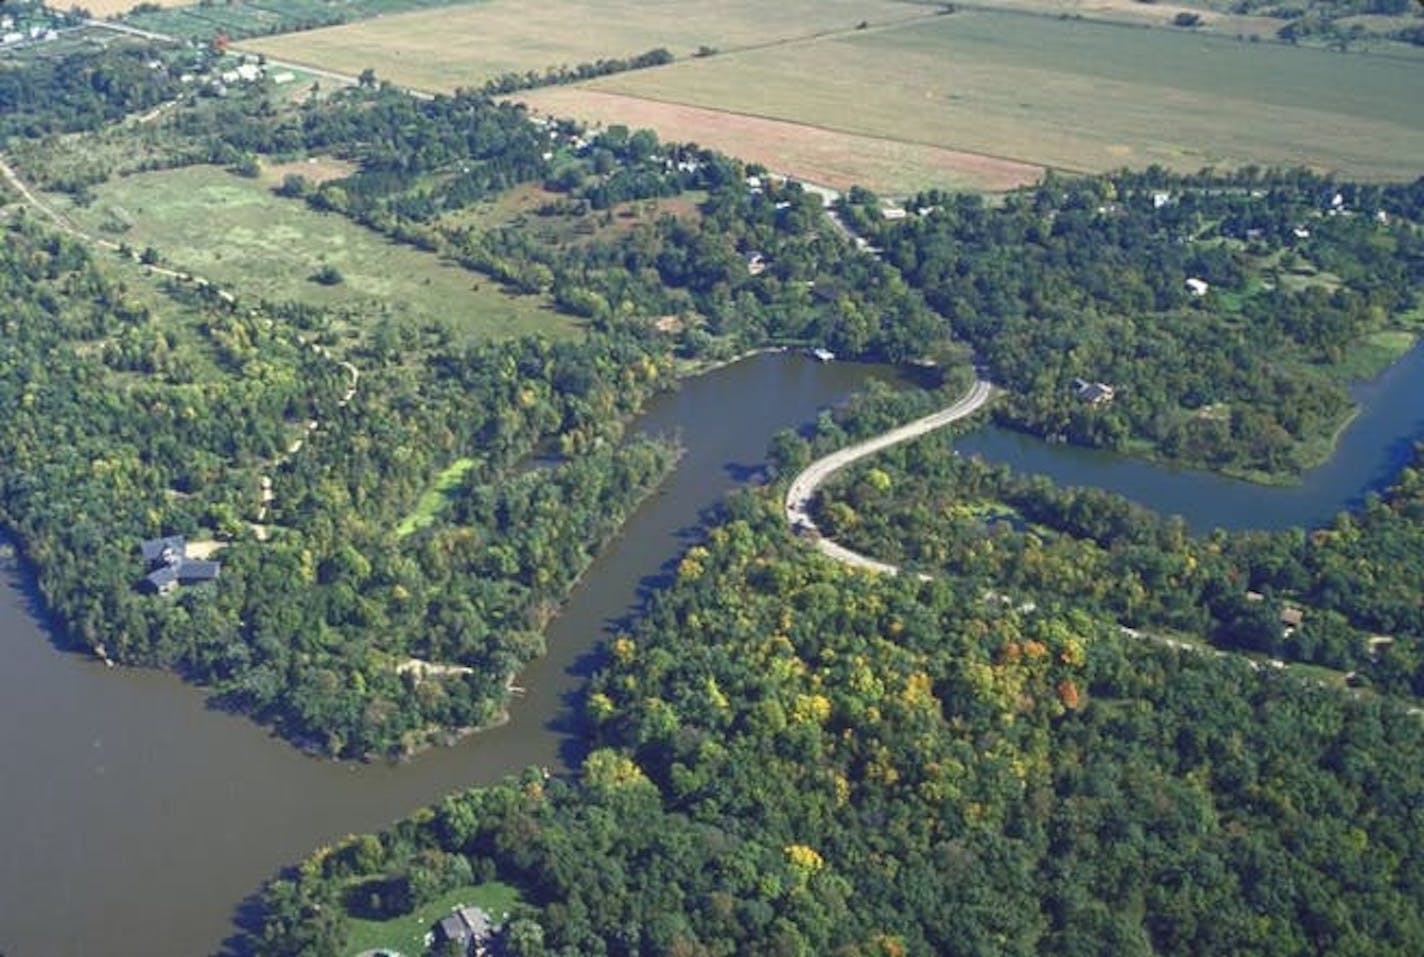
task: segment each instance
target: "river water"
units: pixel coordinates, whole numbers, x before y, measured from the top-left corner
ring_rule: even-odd
[[[680,435],[688,451],[670,480],[634,514],[619,538],[594,563],[547,634],[549,652],[516,679],[528,692],[513,704],[510,723],[399,765],[353,765],[308,758],[244,719],[206,709],[200,692],[163,673],[107,669],[87,657],[60,651],[42,623],[31,583],[11,565],[0,584],[0,823],[0,952],[9,957],[73,957],[117,954],[192,957],[213,952],[231,931],[235,905],[282,866],[345,834],[375,830],[448,792],[533,765],[562,768],[573,742],[564,729],[565,703],[609,623],[634,611],[640,585],[683,549],[708,509],[755,474],[776,431],[813,422],[817,412],[890,372],[846,363],[818,364],[798,356],[765,354],[686,382],[678,392],[657,398],[637,423],[642,431]]]
[[[1024,434],[1000,428],[983,428],[955,440],[955,449],[1009,465],[1024,473],[1045,475],[1064,486],[1098,487],[1115,492],[1163,513],[1181,515],[1194,530],[1202,532],[1218,527],[1232,530],[1319,526],[1342,510],[1358,506],[1368,493],[1385,488],[1411,458],[1413,442],[1424,436],[1424,345],[1423,341],[1377,378],[1354,386],[1350,392],[1363,409],[1342,434],[1333,457],[1305,475],[1299,486],[1267,487],[1196,470],[1176,469],[1097,450],[1047,443]]]
[[[31,583],[11,566],[0,584],[0,756],[0,951],[9,957],[133,954],[182,957],[211,953],[231,930],[235,904],[283,865],[344,834],[374,830],[451,791],[533,765],[561,769],[572,755],[565,703],[581,682],[593,648],[614,621],[634,611],[639,590],[687,545],[708,509],[755,473],[776,430],[808,423],[822,410],[886,371],[843,363],[817,364],[795,356],[763,355],[687,382],[679,392],[655,400],[637,426],[644,431],[679,434],[688,452],[662,490],[643,505],[590,569],[547,634],[549,653],[517,678],[528,694],[514,702],[510,723],[397,766],[344,764],[307,758],[244,719],[207,710],[200,692],[165,674],[107,669],[84,656],[63,652],[43,626]],[[1297,489],[1269,489],[1040,442],[1000,430],[984,429],[960,440],[959,447],[1067,482],[1112,488],[1157,508],[1183,514],[1195,526],[1264,527],[1325,518],[1386,482],[1406,456],[1410,438],[1424,434],[1424,351],[1423,346],[1357,393],[1367,408],[1342,438],[1340,453]]]

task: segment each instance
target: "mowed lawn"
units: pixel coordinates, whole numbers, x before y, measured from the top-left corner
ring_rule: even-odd
[[[800,123],[861,136],[960,150],[1058,168],[1087,171],[1157,163],[1188,172],[1209,164],[1303,164],[1360,178],[1409,179],[1424,169],[1424,62],[1248,42],[1176,29],[1158,29],[968,10],[904,26],[872,29],[768,49],[750,50],[594,80],[587,90]],[[698,140],[717,147],[716,137]]]
[[[877,24],[925,17],[925,7],[888,0],[714,0],[539,0],[491,0],[477,5],[389,16],[346,25],[244,42],[242,49],[355,75],[370,66],[380,78],[420,89],[450,91],[458,87],[473,87],[496,75],[633,55],[663,46],[678,57],[690,57],[702,46],[725,50],[854,29],[861,21]]]
[[[166,266],[191,272],[242,293],[278,300],[296,300],[317,305],[350,307],[363,318],[390,317],[447,321],[459,332],[481,338],[502,338],[537,332],[556,338],[576,334],[576,322],[555,312],[542,297],[508,295],[489,279],[411,247],[395,244],[339,215],[316,212],[300,201],[278,197],[261,181],[239,177],[215,166],[198,166],[113,179],[95,189],[96,200],[87,207],[66,209],[67,214],[91,234],[129,243],[134,248],[155,247]],[[325,286],[310,278],[325,265],[331,265],[344,277],[340,284]],[[131,224],[126,231],[116,232],[115,223]]]

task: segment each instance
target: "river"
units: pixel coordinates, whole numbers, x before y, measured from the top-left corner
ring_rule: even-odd
[[[1047,442],[1003,428],[982,428],[955,440],[955,449],[1008,465],[1024,473],[1045,475],[1064,486],[1097,487],[1112,491],[1163,513],[1181,515],[1192,529],[1202,533],[1216,527],[1232,530],[1320,526],[1342,510],[1358,506],[1369,492],[1383,490],[1410,459],[1414,440],[1424,437],[1424,341],[1377,377],[1350,388],[1362,410],[1341,435],[1334,455],[1325,463],[1304,475],[1299,486],[1266,487],[1197,470],[1177,469],[1103,451]]]
[[[689,381],[678,392],[657,398],[636,424],[642,431],[679,434],[688,451],[665,486],[636,511],[621,534],[594,562],[547,633],[549,653],[517,678],[528,694],[514,702],[510,723],[399,765],[356,765],[308,758],[245,719],[205,708],[202,693],[162,673],[107,669],[85,656],[64,652],[44,627],[31,582],[10,564],[0,585],[0,756],[0,951],[8,957],[82,957],[122,953],[185,957],[213,952],[233,928],[234,906],[278,868],[345,834],[375,830],[446,793],[532,765],[562,768],[576,743],[566,731],[566,701],[582,681],[590,653],[612,622],[635,610],[639,589],[694,537],[707,509],[756,473],[775,431],[802,423],[886,371],[844,363],[817,364],[791,355],[762,355]],[[1424,347],[1357,393],[1367,408],[1342,438],[1340,454],[1297,489],[1268,489],[1044,443],[999,430],[982,430],[961,440],[961,447],[1066,481],[1100,485],[1185,516],[1195,525],[1264,526],[1326,516],[1388,480],[1412,437],[1424,433]]]
[[[449,792],[535,764],[560,769],[574,744],[564,727],[567,700],[609,622],[633,612],[641,584],[681,551],[709,508],[756,474],[775,431],[812,422],[819,411],[890,371],[846,363],[819,364],[794,355],[761,355],[686,382],[678,392],[656,398],[635,426],[645,432],[680,435],[687,451],[668,483],[636,511],[621,534],[595,561],[546,635],[549,653],[517,677],[527,694],[514,702],[510,723],[398,765],[357,765],[309,758],[242,718],[207,709],[201,692],[162,672],[109,670],[86,656],[61,651],[43,625],[32,583],[9,562],[0,589],[0,756],[0,952],[9,957],[96,957],[115,953],[183,957],[212,953],[233,929],[234,906],[276,870],[344,834],[375,830]]]

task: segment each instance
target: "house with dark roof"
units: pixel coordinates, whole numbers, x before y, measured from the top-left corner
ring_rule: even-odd
[[[1115,393],[1113,386],[1100,382],[1088,382],[1080,378],[1074,380],[1073,386],[1078,398],[1092,405],[1103,405],[1113,401]]]
[[[140,551],[147,571],[142,587],[158,594],[170,594],[180,586],[217,580],[220,573],[220,562],[187,558],[186,552],[186,539],[182,536],[168,536],[144,541],[140,545]]]
[[[489,914],[481,908],[469,906],[459,906],[450,915],[436,924],[435,936],[437,944],[452,942],[468,957],[488,957],[495,933],[495,926]]]

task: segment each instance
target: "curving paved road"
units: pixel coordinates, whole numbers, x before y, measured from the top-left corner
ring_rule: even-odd
[[[808,511],[808,506],[816,491],[832,474],[859,460],[890,447],[919,437],[971,415],[984,405],[992,393],[992,385],[986,380],[977,377],[975,383],[966,395],[949,407],[818,459],[796,476],[786,494],[785,507],[787,519],[793,529],[817,532],[817,528]],[[886,574],[898,574],[898,567],[857,553],[826,538],[816,536],[816,547],[823,555],[851,566]]]

